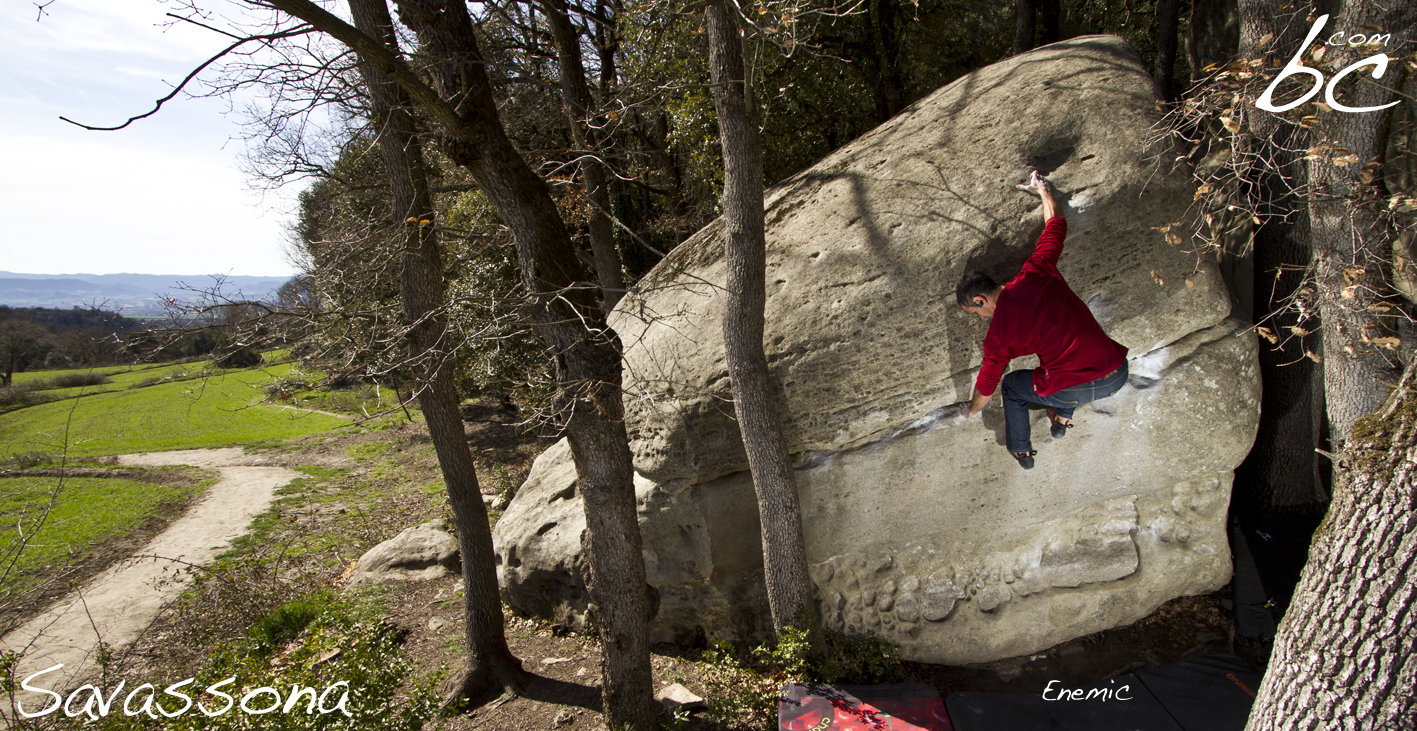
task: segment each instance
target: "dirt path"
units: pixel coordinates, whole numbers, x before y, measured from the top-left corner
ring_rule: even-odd
[[[180,594],[185,584],[172,580],[177,561],[200,565],[209,562],[236,537],[244,533],[250,521],[271,503],[276,489],[301,475],[285,467],[269,466],[265,457],[244,454],[241,448],[157,452],[122,456],[119,464],[139,466],[188,465],[217,470],[221,477],[190,510],[130,559],[118,563],[57,602],[23,626],[0,639],[0,648],[25,652],[15,675],[20,679],[62,663],[63,669],[37,677],[31,685],[55,690],[75,688],[77,675],[95,669],[92,660],[100,639],[116,650],[130,643],[147,627],[163,605]],[[44,708],[48,695],[20,694],[25,707]]]
[[[321,414],[347,420],[353,422],[356,417],[346,414],[342,414],[334,412],[311,408],[296,406],[280,403],[267,403],[266,405],[276,409]]]

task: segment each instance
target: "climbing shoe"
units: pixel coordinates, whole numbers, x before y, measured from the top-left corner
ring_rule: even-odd
[[[1036,450],[1025,452],[1011,452],[1011,454],[1018,462],[1021,467],[1026,470],[1032,469],[1035,465],[1034,455],[1037,454]]]
[[[1060,419],[1056,414],[1053,408],[1047,406],[1046,411],[1050,421],[1050,433],[1053,439],[1061,439],[1066,436],[1067,430],[1073,426],[1071,421],[1065,422]]]

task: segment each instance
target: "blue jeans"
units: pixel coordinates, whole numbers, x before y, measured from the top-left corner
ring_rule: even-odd
[[[1032,448],[1028,407],[1030,403],[1051,407],[1059,418],[1072,419],[1076,407],[1086,403],[1113,395],[1126,383],[1128,376],[1128,365],[1125,360],[1116,371],[1095,380],[1064,389],[1047,396],[1039,396],[1032,388],[1033,369],[1011,371],[1003,377],[1001,386],[1004,405],[1006,446],[1011,453],[1030,452]]]

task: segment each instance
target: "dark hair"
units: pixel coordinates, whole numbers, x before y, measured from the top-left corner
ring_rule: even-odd
[[[1000,285],[987,274],[980,272],[967,275],[959,284],[956,290],[957,302],[962,307],[972,307],[978,305],[972,300],[976,296],[987,296],[996,290]]]

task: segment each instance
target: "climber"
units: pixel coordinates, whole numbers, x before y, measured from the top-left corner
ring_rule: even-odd
[[[990,322],[983,343],[983,363],[976,380],[973,399],[958,405],[960,415],[967,419],[981,412],[1002,380],[1007,449],[1024,469],[1033,469],[1035,452],[1032,448],[1027,404],[1044,405],[1050,420],[1050,432],[1055,440],[1065,437],[1077,406],[1115,394],[1127,380],[1127,349],[1108,337],[1081,299],[1068,286],[1056,268],[1066,234],[1066,219],[1062,216],[1050,182],[1034,170],[1028,183],[1015,186],[1041,197],[1046,224],[1033,253],[1016,276],[1001,286],[983,272],[969,275],[957,286],[957,302],[966,310]],[[1040,367],[1003,373],[1011,359],[1032,354],[1040,356]]]

